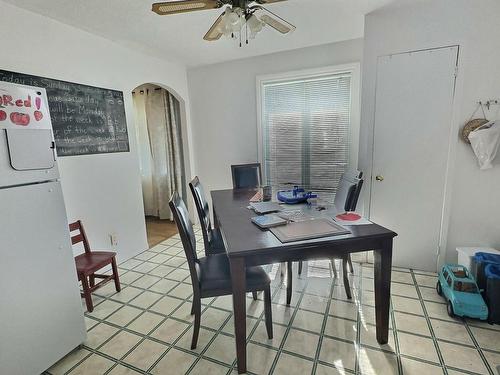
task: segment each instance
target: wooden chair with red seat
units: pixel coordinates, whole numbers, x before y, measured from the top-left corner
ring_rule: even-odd
[[[73,245],[83,242],[85,252],[75,257],[78,280],[81,281],[83,290],[81,296],[85,298],[88,312],[93,312],[92,292],[103,286],[111,280],[114,280],[116,291],[120,293],[121,289],[115,256],[116,258],[116,253],[107,251],[92,251],[89,244],[84,228],[80,220],[69,224],[70,234],[78,231],[77,235],[71,235],[71,240]],[[95,273],[107,265],[111,265],[113,274],[109,275]],[[102,279],[99,283],[95,283],[95,278]]]

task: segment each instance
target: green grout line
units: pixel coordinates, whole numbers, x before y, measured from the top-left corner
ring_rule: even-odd
[[[212,338],[202,351],[198,355],[194,355],[197,357],[193,363],[188,369],[186,373],[187,375],[194,368],[201,359],[204,353],[205,353],[216,338],[221,332],[222,328],[227,324],[231,317],[230,314],[224,321],[219,328]],[[172,344],[173,348],[175,345],[184,335],[187,335],[187,333],[192,327],[194,330],[194,323],[192,323],[182,334],[178,336],[176,340]],[[158,359],[156,363],[153,364],[149,370],[152,370],[163,358],[168,353],[165,353],[162,357]],[[200,316],[202,316],[203,312],[207,311],[211,306],[206,306],[201,312]],[[200,320],[200,331],[201,329],[201,318]],[[191,354],[193,354],[189,351],[185,351]],[[210,303],[213,303],[213,298],[212,300]]]
[[[420,289],[413,270],[410,270],[410,273],[414,281],[414,285],[416,289],[424,314],[429,330],[431,334],[431,338],[435,347],[438,357],[439,361],[444,373],[444,375],[448,375],[448,371],[443,357],[436,337],[424,302],[421,294]]]
[[[247,336],[246,341],[245,348],[247,348],[248,344],[249,343],[250,343],[264,347],[267,347],[258,342],[252,342],[251,339],[262,322],[265,324],[265,305],[264,308],[259,317],[256,323],[251,331]],[[271,295],[271,304],[276,295],[280,292],[281,288],[275,288],[275,289]],[[232,364],[231,370],[233,370],[237,369],[237,360],[235,359]],[[235,316],[231,313],[231,317]],[[277,349],[271,348],[272,350],[276,350]],[[247,371],[247,373],[251,373],[249,372]],[[266,332],[267,334],[267,329]]]
[[[77,367],[90,357],[93,354],[90,350],[90,353],[84,357],[84,358],[79,361],[68,370],[63,374],[67,374],[71,371]],[[78,347],[72,350],[68,355],[81,349],[84,346],[78,346]],[[43,373],[51,374],[49,371],[49,369],[48,369]]]
[[[300,293],[300,295],[295,307],[290,306],[290,308],[293,308],[293,312],[288,322],[287,327],[284,334],[276,355],[269,371],[269,375],[272,375],[275,369],[280,357],[284,347],[287,338],[292,326],[294,320],[297,313],[304,294],[306,289],[307,289],[308,283],[307,279],[303,288]],[[292,286],[293,284],[293,276],[292,278]],[[286,287],[284,290],[286,291]],[[292,271],[293,273],[293,266]]]
[[[112,358],[113,361],[118,361],[114,357],[110,356],[105,353],[99,351],[100,347],[101,348],[122,332],[134,334],[141,337],[141,340],[136,344],[119,359],[118,360],[120,364],[130,367],[131,365],[125,362],[121,362],[121,360],[126,358],[130,354],[139,346],[148,339],[153,341],[164,346],[168,347],[171,345],[162,341],[149,336],[149,334],[153,332],[157,329],[166,321],[171,318],[171,314],[175,313],[180,307],[184,303],[181,303],[167,316],[160,314],[164,319],[153,328],[149,333],[145,335],[129,329],[123,326],[108,322],[104,319],[101,320],[100,323],[105,324],[118,328],[118,331],[94,349],[84,345],[84,348],[92,350],[95,353],[106,356],[108,358]],[[148,310],[142,308],[143,313],[139,315],[126,324],[129,325],[134,321],[144,314]],[[169,347],[162,356],[163,357],[170,349]],[[184,334],[189,327],[187,327],[180,336]],[[147,373],[142,370],[138,369],[143,373]],[[134,370],[137,369],[133,366],[132,366]]]
[[[495,375],[485,356],[481,347],[475,337],[466,320],[464,318],[463,321],[465,327],[469,334],[471,339],[483,362],[490,375]]]
[[[395,352],[397,360],[398,366],[398,371],[400,375],[404,374],[403,369],[401,358],[401,355],[399,347],[399,340],[397,332],[397,326],[395,316],[395,314],[392,301],[392,297],[391,295],[390,304],[390,318],[392,322],[392,333],[394,338],[395,348]]]
[[[330,288],[329,299],[328,297],[326,309],[324,313],[324,316],[320,333],[318,344],[315,355],[314,360],[312,372],[312,374],[315,374],[317,370],[317,367],[320,355],[324,334],[327,322],[329,318],[329,313],[333,295],[333,293],[335,285],[333,281],[332,280],[332,284]],[[334,279],[333,275],[331,275],[332,279]],[[329,266],[329,271],[330,269],[330,264]],[[334,266],[336,266],[335,263]],[[306,266],[307,268],[307,263]]]
[[[355,373],[358,373],[360,370],[359,356],[361,347],[361,311],[361,306],[363,303],[363,287],[362,289],[363,284],[362,269],[364,267],[360,267],[360,285],[358,296],[359,305],[356,304],[357,309],[356,330],[357,330],[356,334],[355,351],[356,355],[355,360]]]
[[[193,322],[172,316],[184,306],[191,303],[192,294],[184,298],[170,295],[173,290],[182,285],[191,286],[190,282],[184,282],[190,278],[189,273],[182,280],[167,278],[170,274],[178,270],[188,271],[185,267],[186,261],[173,265],[166,263],[172,260],[177,261],[185,258],[177,255],[183,252],[182,247],[174,246],[181,242],[177,238],[174,244],[161,244],[155,245],[170,249],[175,248],[180,250],[175,254],[146,250],[156,254],[152,257],[162,254],[169,256],[162,263],[150,261],[151,257],[146,260],[135,258],[144,252],[132,258],[140,263],[128,270],[121,267],[122,275],[131,272],[139,274],[138,278],[128,283],[123,284],[140,290],[139,294],[126,302],[113,299],[117,292],[107,296],[96,294],[102,300],[95,305],[96,307],[106,301],[111,301],[122,305],[104,318],[98,318],[91,315],[86,315],[87,318],[98,323],[106,324],[119,330],[95,348],[81,346],[90,353],[68,370],[68,374],[94,354],[102,356],[115,363],[106,371],[106,375],[120,364],[142,374],[148,374],[173,348],[196,358],[185,374],[190,373],[202,359],[221,366],[228,370],[228,375],[236,368],[236,360],[231,364],[225,363],[205,355],[216,339],[221,335],[234,338],[234,334],[223,332],[233,315],[232,311],[213,305],[217,298],[213,298],[206,304],[202,304],[202,314],[209,309],[214,309],[228,314],[217,330],[201,325],[203,329],[211,332],[212,336],[201,352],[194,352],[188,349],[177,346],[180,340],[185,339],[189,331],[193,326]],[[342,287],[333,280],[330,285],[328,297],[321,296],[308,290],[309,280],[306,279],[302,291],[294,293],[298,295],[298,301],[295,306],[291,306],[292,314],[286,325],[274,323],[285,328],[285,332],[278,347],[259,342],[252,339],[259,326],[265,321],[264,310],[256,317],[247,314],[247,318],[256,320],[245,341],[264,348],[277,351],[270,369],[269,374],[274,372],[282,353],[305,359],[313,362],[312,374],[316,372],[318,364],[334,369],[335,365],[319,360],[322,343],[324,337],[343,342],[352,343],[352,341],[324,334],[329,317],[351,321],[351,319],[329,314],[331,304],[338,300],[347,303],[353,303],[348,300],[332,297],[335,287]],[[327,299],[327,301],[319,336],[318,346],[315,353],[314,359],[300,354],[289,351],[284,348],[291,329],[318,335],[318,332],[292,326],[299,310],[311,313],[321,313],[312,309],[299,307],[306,294]],[[396,322],[394,312],[399,310],[391,309],[391,318],[396,345],[395,352],[369,345],[361,344],[360,311],[362,305],[373,307],[362,302],[363,286],[362,263],[360,267],[360,275],[353,277],[354,284],[351,288],[358,292],[359,305],[355,304],[357,308],[356,325],[357,329],[356,338],[356,370],[344,369],[345,373],[359,373],[359,349],[363,347],[386,353],[395,354],[397,358],[399,372],[402,372],[401,358],[407,358],[436,366],[433,362],[421,358],[417,358],[399,353]],[[165,350],[146,372],[125,362],[125,358],[137,349],[147,339],[165,346]],[[127,332],[142,337],[120,360],[98,351],[121,332]],[[150,306],[146,308],[133,305],[133,301],[148,291],[161,297],[166,296],[179,301],[179,305],[174,308],[168,315],[149,310],[157,301]],[[170,344],[149,336],[169,319],[187,324],[185,328]],[[443,369],[447,373],[437,341],[455,343],[444,339],[437,339],[434,334],[419,287],[428,288],[417,284],[414,270],[402,271],[411,274],[417,292],[418,298],[397,294],[390,294],[420,301],[425,317]],[[162,318],[158,324],[145,334],[126,328],[147,312],[156,315]],[[126,306],[141,310],[141,313],[129,321],[124,327],[107,321],[112,315],[122,310]],[[146,288],[132,285],[145,275],[157,277],[159,279]],[[478,350],[491,375],[493,373],[467,322],[464,323],[474,343],[474,348]],[[173,286],[166,292],[158,292],[150,289],[162,280],[173,281]],[[163,265],[173,268],[162,276],[149,274]],[[278,286],[272,285],[272,301],[280,293],[286,291],[282,284]],[[133,269],[148,263],[154,266],[150,271],[144,272]],[[406,314],[416,316],[423,316],[414,313],[401,311]],[[424,337],[428,337],[417,333],[407,332],[413,335]],[[486,330],[498,332],[498,330],[480,327]],[[484,349],[488,352],[500,353],[494,350]],[[472,372],[461,369],[457,370],[471,374]],[[280,303],[272,303],[276,305],[287,306]],[[436,320],[447,321],[439,318],[432,318]],[[91,332],[97,324],[87,331]],[[413,285],[404,282],[398,284]],[[461,346],[470,348],[469,344]],[[356,284],[359,278],[359,285]],[[50,374],[47,369],[46,374]],[[435,276],[422,274],[426,276]]]

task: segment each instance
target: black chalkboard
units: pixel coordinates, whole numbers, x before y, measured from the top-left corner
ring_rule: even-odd
[[[57,80],[20,73],[0,70],[0,81],[15,83],[46,88],[56,146],[57,156],[68,156],[104,153],[129,152],[129,144],[125,112],[122,92],[118,91]]]

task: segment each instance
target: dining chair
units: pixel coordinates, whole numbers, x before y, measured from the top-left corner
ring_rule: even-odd
[[[359,171],[356,170],[355,172],[351,172],[352,174],[353,175],[347,174],[346,177],[357,183],[356,189],[355,190],[353,194],[350,206],[350,211],[352,212],[356,210],[357,205],[362,188],[364,182],[363,177],[363,172]]]
[[[201,299],[228,295],[232,295],[232,284],[229,260],[226,254],[214,254],[198,258],[196,250],[196,239],[193,228],[192,222],[189,218],[189,214],[184,202],[177,192],[174,192],[169,204],[180,235],[190,272],[193,291],[193,300],[191,314],[195,316],[191,349],[196,349],[200,327],[201,313]],[[264,291],[264,302],[265,320],[266,328],[269,339],[273,338],[270,280],[269,276],[261,266],[246,267],[246,291],[251,292]]]
[[[334,206],[338,212],[350,212],[355,210],[360,193],[363,182],[362,178],[362,172],[356,171],[350,171],[344,173],[341,177],[334,200]],[[354,270],[350,254],[348,254],[341,257],[342,262],[343,282],[348,299],[352,298],[348,276],[348,271],[353,274]],[[331,264],[334,275],[334,277],[337,277],[337,272],[335,263],[335,259],[331,259]],[[302,272],[303,262],[299,260],[298,269],[299,276]],[[288,264],[288,274],[291,274],[291,266]],[[287,292],[287,304],[289,304],[288,295],[291,295],[291,292]],[[292,283],[289,276],[288,283]]]
[[[344,172],[339,183],[339,187],[334,200],[334,206],[338,212],[353,212],[355,211],[363,183],[363,178],[362,180],[363,173],[357,170]],[[348,258],[347,260],[350,273],[354,272],[353,266],[350,254],[348,254]],[[334,262],[331,266],[335,267]]]
[[[261,181],[262,177],[261,172],[261,167],[260,163],[251,163],[248,164],[231,165],[232,178],[233,184],[233,189],[243,189],[256,188],[261,186]]]
[[[205,195],[204,189],[197,176],[188,184],[192,193],[196,208],[202,232],[204,242],[205,254],[207,256],[213,254],[221,253],[225,252],[223,241],[220,232],[217,228],[212,228],[209,205]]]
[[[69,225],[70,234],[77,231],[79,233],[71,236],[72,246],[82,242],[84,249],[84,253],[76,256],[75,261],[78,279],[82,284],[83,291],[81,295],[85,300],[88,312],[93,312],[92,293],[110,281],[114,280],[116,292],[120,292],[121,290],[116,262],[116,253],[108,251],[95,251],[91,250],[87,236],[81,221],[79,220]],[[112,267],[112,274],[110,275],[95,273],[109,265]],[[99,283],[95,283],[95,278],[102,279]]]

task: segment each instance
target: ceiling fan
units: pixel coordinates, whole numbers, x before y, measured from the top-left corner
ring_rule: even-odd
[[[152,11],[160,15],[167,15],[212,9],[220,9],[227,5],[224,11],[217,19],[205,35],[204,39],[208,41],[213,41],[218,40],[224,35],[228,37],[240,39],[240,47],[243,33],[245,33],[247,45],[249,37],[252,40],[266,25],[283,34],[288,34],[297,28],[277,15],[263,7],[264,4],[270,4],[287,0],[177,0],[155,3],[152,6]]]

